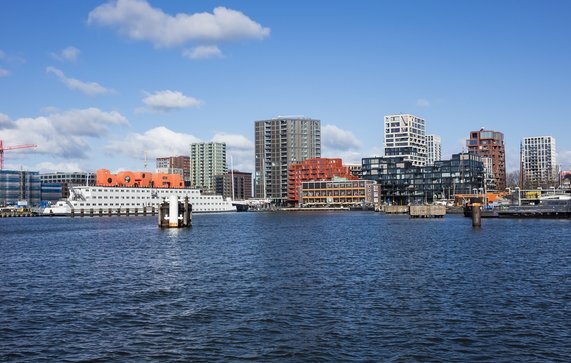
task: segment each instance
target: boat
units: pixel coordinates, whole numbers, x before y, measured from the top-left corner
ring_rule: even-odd
[[[176,195],[182,203],[188,196],[188,201],[192,206],[192,213],[234,212],[238,211],[231,199],[218,195],[203,195],[199,189],[184,187],[184,183],[178,174],[172,174],[141,172],[121,172],[116,175],[112,174],[106,169],[99,169],[96,174],[96,186],[79,186],[71,187],[69,197],[46,207],[42,211],[42,215],[62,216],[84,214],[140,214],[155,213],[161,203],[168,200],[171,195]]]
[[[541,196],[536,203],[528,205],[512,205],[501,207],[498,212],[499,218],[556,218],[571,219],[571,195],[567,194],[553,194],[551,195]]]

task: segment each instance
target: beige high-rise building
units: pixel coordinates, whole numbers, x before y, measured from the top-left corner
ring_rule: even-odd
[[[441,138],[439,135],[431,134],[426,136],[427,161],[427,165],[433,165],[435,161],[442,160],[441,153]]]

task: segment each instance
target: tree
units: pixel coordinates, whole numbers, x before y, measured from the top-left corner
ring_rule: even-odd
[[[519,182],[520,174],[519,170],[515,170],[510,172],[506,175],[506,185],[508,188],[512,188],[512,189],[519,185]]]

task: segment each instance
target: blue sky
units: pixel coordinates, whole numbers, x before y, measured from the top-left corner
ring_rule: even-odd
[[[362,157],[382,155],[383,115],[397,113],[411,113],[426,119],[428,132],[442,136],[444,158],[460,151],[469,132],[483,127],[504,132],[507,149],[508,171],[518,169],[519,143],[524,136],[553,135],[557,139],[558,163],[571,170],[571,21],[571,1],[274,1],[100,0],[4,1],[0,2],[0,137],[6,146],[33,143],[39,146],[35,150],[6,151],[4,168],[49,171],[93,171],[100,168],[142,170],[146,153],[150,170],[157,156],[188,154],[191,141],[226,141],[236,169],[253,172],[254,150],[254,121],[285,115],[301,115],[322,120],[323,157],[342,157],[345,162],[359,162]]]

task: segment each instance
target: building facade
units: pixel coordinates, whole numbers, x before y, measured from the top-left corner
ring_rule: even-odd
[[[352,208],[370,206],[374,205],[372,185],[377,184],[371,180],[339,180],[335,179],[328,181],[315,181],[303,182],[300,187],[300,206],[317,208],[322,207],[348,207]]]
[[[457,194],[470,194],[476,192],[483,192],[484,167],[481,158],[475,154],[465,153],[453,154],[450,160],[437,160],[434,165],[421,167],[413,165],[411,161],[401,157],[375,157],[362,159],[363,169],[363,179],[377,181],[380,185],[381,199],[383,203],[401,205],[423,203],[431,203],[437,200],[452,199]]]
[[[39,174],[43,192],[45,189],[45,195],[42,191],[42,200],[54,202],[60,199],[70,197],[69,188],[76,186],[84,186],[86,185],[91,186],[95,185],[95,173],[89,172],[56,172],[54,173],[45,173]],[[56,198],[57,188],[59,184],[61,193],[58,198]]]
[[[521,158],[520,181],[520,188],[527,189],[557,187],[559,183],[557,171],[556,154],[556,142],[554,137],[550,136],[540,136],[538,137],[527,137],[523,138],[520,148]]]
[[[300,117],[279,117],[269,120],[255,121],[255,198],[271,198],[275,204],[285,205],[288,197],[288,168],[291,163],[297,163],[310,158],[316,158],[321,156],[321,121],[315,119]]]
[[[326,181],[331,180],[335,177],[340,178],[344,178],[348,180],[354,180],[359,178],[355,177],[348,166],[344,166],[340,158],[310,158],[298,163],[293,163],[289,165],[288,176],[288,204],[294,206],[298,204],[300,187],[303,182],[310,181]]]
[[[482,129],[478,131],[470,131],[470,138],[465,141],[469,152],[476,154],[482,157],[490,157],[492,160],[492,169],[498,191],[504,191],[506,187],[506,176],[505,153],[504,136],[502,132]]]
[[[156,171],[160,173],[166,173],[171,174],[176,173],[181,175],[188,186],[190,186],[191,178],[191,165],[190,156],[176,156],[164,157],[156,158]]]
[[[31,207],[38,206],[41,200],[41,186],[40,177],[38,172],[28,171],[0,170],[0,206],[16,205],[20,203],[24,203]]]
[[[201,143],[195,143],[191,144],[191,176],[192,186],[201,190],[205,193],[215,193],[215,176],[223,174],[227,172],[226,152],[226,144],[217,142],[203,142]]]
[[[252,198],[252,173],[241,172],[236,170],[215,176],[215,192],[217,195],[221,195],[226,198],[231,198],[234,200],[247,200]]]
[[[399,114],[397,115],[388,115],[384,117],[384,151],[386,157],[402,157],[406,160],[410,160],[414,166],[422,166],[426,165],[427,161],[426,136],[425,131],[425,120],[413,115],[407,114]]]
[[[435,161],[442,160],[441,149],[441,138],[439,135],[431,134],[430,135],[426,135],[426,139],[427,159],[426,165],[433,165]]]

